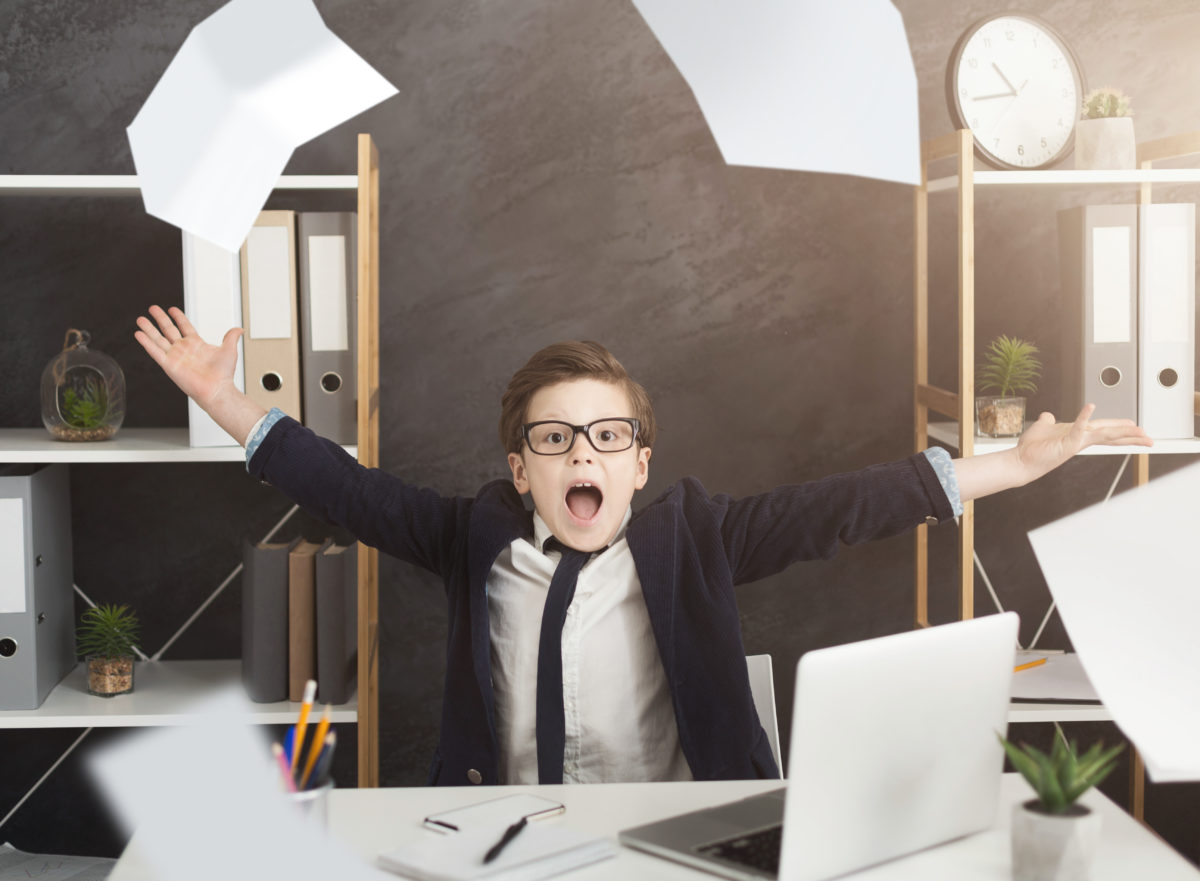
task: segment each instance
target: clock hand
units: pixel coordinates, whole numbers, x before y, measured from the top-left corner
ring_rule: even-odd
[[[1018,91],[1003,73],[995,62],[992,62],[992,66],[1008,88],[1010,89],[1010,94],[1016,95]]]
[[[1014,93],[1005,92],[1003,93],[999,93],[982,96],[976,96],[971,100],[978,101],[989,100],[999,98],[1008,98],[1013,97]]]

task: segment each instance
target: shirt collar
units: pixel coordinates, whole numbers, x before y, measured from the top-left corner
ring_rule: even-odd
[[[545,522],[535,510],[533,514],[533,526],[534,530],[533,541],[535,547],[540,550],[544,546],[545,542],[552,534]],[[608,543],[608,548],[620,541],[624,536],[632,515],[632,507],[628,506],[622,521],[615,533]]]

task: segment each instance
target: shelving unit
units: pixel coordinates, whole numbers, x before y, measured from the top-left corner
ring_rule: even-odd
[[[88,696],[80,664],[52,692],[36,711],[0,711],[0,728],[101,727],[129,727],[179,724],[187,720],[186,706],[218,689],[240,683],[240,661],[145,661],[137,663],[134,693],[111,699]],[[358,444],[344,447],[368,468],[379,465],[378,278],[379,168],[377,148],[369,135],[358,135],[356,175],[281,176],[277,190],[336,190],[357,192],[358,349]],[[113,440],[95,444],[70,444],[54,441],[42,428],[0,428],[0,463],[74,463],[243,462],[242,447],[190,448],[186,428],[123,428]],[[333,710],[333,722],[357,722],[359,787],[378,786],[377,551],[360,544],[358,564],[358,696]],[[0,175],[0,197],[139,196],[136,175]],[[300,704],[282,702],[255,706],[254,720],[262,724],[295,722]]]
[[[1186,133],[1139,145],[1137,170],[975,171],[973,132],[964,128],[922,144],[922,183],[914,190],[914,441],[917,452],[928,447],[931,439],[952,446],[964,457],[1014,446],[1016,441],[978,438],[974,434],[975,280],[974,204],[976,187],[1138,187],[1140,203],[1150,204],[1152,185],[1200,184],[1200,168],[1152,168],[1155,163],[1200,154],[1200,132]],[[929,231],[928,198],[931,193],[956,193],[958,216],[958,328],[958,393],[929,384],[928,371],[929,341]],[[965,619],[974,616],[974,503],[967,501],[959,522],[959,617]],[[1092,448],[1084,452],[1095,455],[1132,454],[1136,456],[1136,484],[1148,483],[1150,455],[1200,453],[1200,437],[1184,440],[1158,440],[1153,448]],[[915,539],[915,625],[928,627],[928,526],[918,526]],[[1144,780],[1140,760],[1135,758],[1131,804],[1134,815],[1141,818]],[[1069,705],[1023,721],[1069,720],[1078,716]],[[932,163],[955,159],[956,174],[931,179],[929,173]],[[930,411],[954,420],[949,423],[930,423]],[[1195,412],[1200,414],[1200,393],[1195,394]]]

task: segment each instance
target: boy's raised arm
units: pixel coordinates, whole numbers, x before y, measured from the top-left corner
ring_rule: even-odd
[[[179,308],[171,306],[169,314],[155,304],[148,309],[153,322],[145,316],[138,316],[135,338],[175,384],[204,410],[233,438],[244,444],[252,428],[267,413],[264,408],[254,402],[235,386],[233,379],[237,358],[237,341],[242,333],[241,329],[230,329],[218,347],[204,341]]]
[[[1057,423],[1051,413],[1045,412],[1020,436],[1016,448],[954,460],[955,472],[962,501],[967,501],[1007,489],[1027,484],[1054,469],[1085,448],[1094,445],[1130,445],[1150,447],[1153,443],[1144,430],[1129,419],[1089,419],[1096,406],[1089,404],[1082,409],[1074,423]]]

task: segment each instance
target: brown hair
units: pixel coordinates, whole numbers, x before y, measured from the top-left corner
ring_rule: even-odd
[[[619,361],[601,344],[589,341],[571,341],[550,345],[537,352],[512,377],[502,398],[499,435],[506,452],[519,453],[523,442],[522,429],[530,400],[542,388],[565,381],[579,379],[595,379],[620,386],[628,396],[633,410],[632,416],[639,420],[638,444],[643,447],[652,447],[656,434],[655,418],[649,398],[644,388],[631,378]]]

